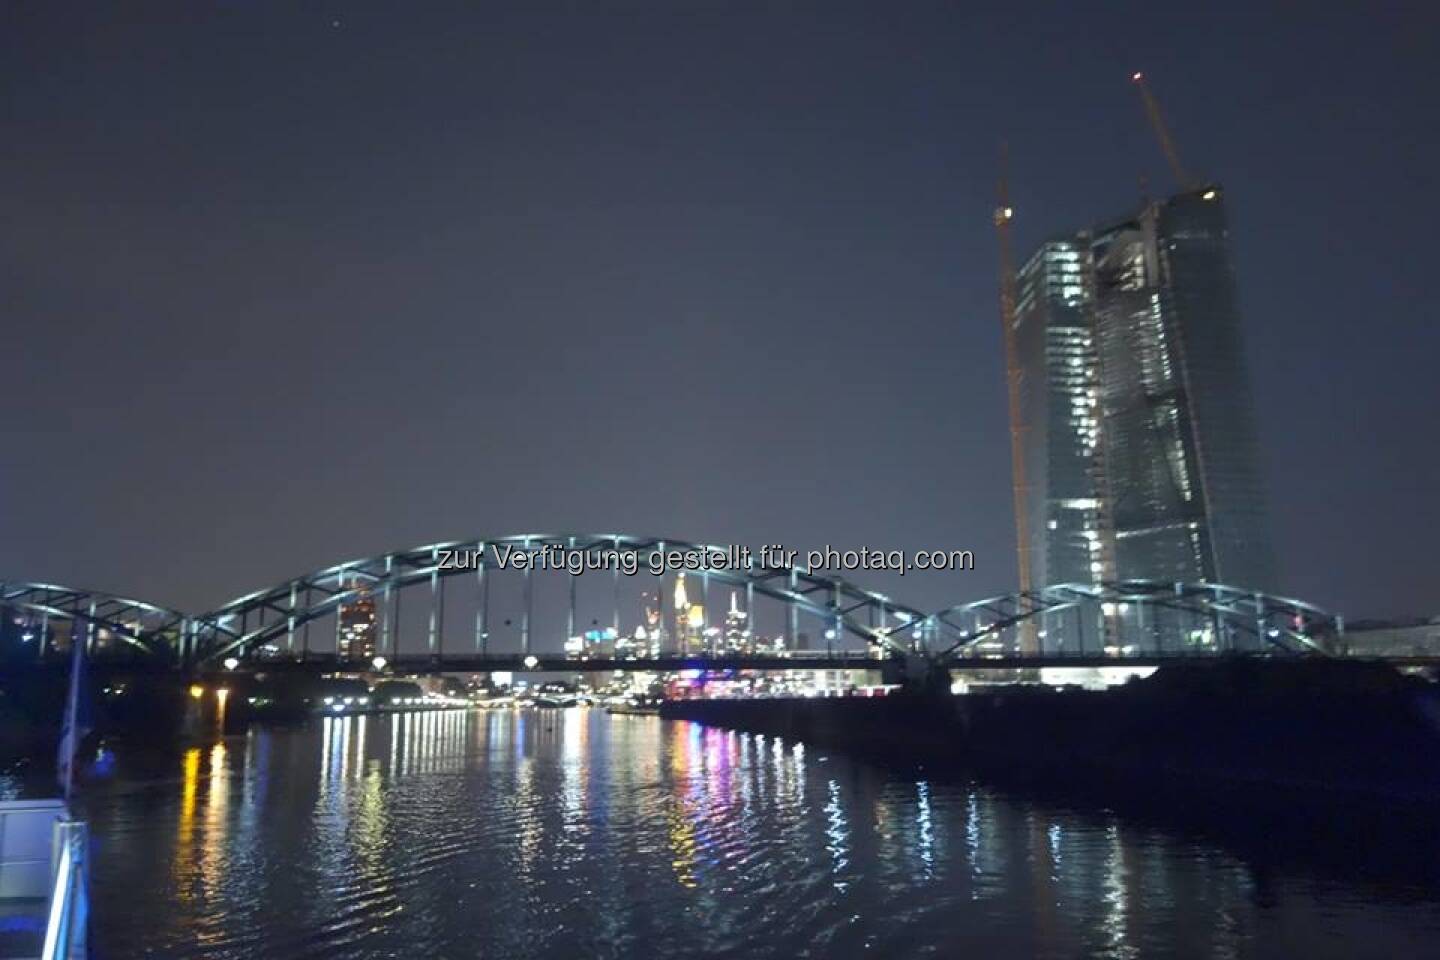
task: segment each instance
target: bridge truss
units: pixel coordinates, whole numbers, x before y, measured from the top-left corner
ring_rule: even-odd
[[[426,652],[435,658],[445,658],[443,615],[446,584],[466,580],[480,596],[469,653],[486,655],[490,642],[488,589],[501,551],[539,552],[547,547],[587,553],[609,551],[647,556],[656,551],[725,555],[728,548],[663,538],[608,534],[530,534],[439,543],[344,563],[288,580],[269,589],[248,594],[196,619],[188,657],[210,660],[244,656],[271,646],[290,654],[308,652],[302,628],[308,623],[337,615],[340,610],[365,598],[376,601],[382,616],[377,653],[389,657],[398,651],[397,623],[402,591],[418,592],[427,605]],[[925,620],[924,613],[842,579],[802,568],[752,565],[740,568],[695,570],[703,591],[712,582],[744,590],[746,615],[752,614],[757,596],[787,605],[790,638],[798,635],[798,617],[803,614],[820,619],[833,641],[849,635],[895,655],[916,649],[918,637],[907,641],[901,627]],[[524,601],[519,628],[522,656],[531,653],[534,617],[532,580],[537,572],[528,566],[520,571]],[[574,636],[577,626],[575,576],[570,577],[567,636]],[[618,566],[611,572],[613,595],[611,625],[618,633],[620,573]]]
[[[1340,630],[1338,618],[1308,603],[1221,584],[1130,580],[1092,584],[1062,584],[955,606],[931,615],[925,622],[926,649],[942,663],[987,656],[1028,656],[1045,659],[1232,654],[1237,653],[1288,655],[1323,654],[1322,640]],[[1038,627],[1027,641],[1016,628],[1029,621]]]
[[[183,613],[153,604],[100,592],[76,589],[57,585],[28,582],[0,582],[0,608],[12,611],[26,619],[25,628],[34,632],[37,645],[37,659],[43,657],[53,631],[67,623],[73,635],[76,625],[81,627],[90,650],[114,640],[129,652],[153,656],[172,656],[186,630],[188,619]]]
[[[56,620],[82,623],[89,637],[117,637],[128,651],[156,655],[188,667],[215,666],[230,660],[304,661],[345,666],[337,656],[341,612],[364,600],[374,604],[377,623],[376,653],[395,663],[485,670],[487,664],[571,662],[535,640],[535,578],[546,573],[529,565],[504,575],[522,580],[517,651],[492,649],[490,588],[501,572],[498,559],[504,550],[536,554],[544,548],[648,556],[657,550],[724,554],[727,549],[665,538],[609,534],[529,534],[437,543],[332,565],[240,597],[213,611],[196,616],[117,596],[36,583],[0,583],[0,605],[46,625]],[[819,620],[827,639],[824,663],[877,662],[881,658],[922,657],[938,665],[975,668],[979,662],[1096,662],[1234,653],[1296,655],[1323,653],[1323,639],[1340,631],[1339,619],[1307,603],[1225,585],[1137,581],[1060,585],[958,605],[928,614],[837,577],[800,567],[750,565],[692,571],[702,592],[713,582],[743,595],[746,618],[753,626],[757,599],[781,604],[787,621],[784,636],[794,641],[801,615]],[[465,623],[461,644],[445,628],[446,590],[464,589],[471,595],[473,623]],[[576,576],[561,569],[549,573],[568,580],[567,638],[578,631]],[[610,628],[620,633],[621,569],[611,571]],[[411,615],[418,600],[423,622],[418,639],[400,620],[402,597]],[[328,619],[336,624],[336,636],[311,642],[310,625]],[[735,650],[688,654],[721,664],[737,659]],[[411,640],[410,650],[402,647],[402,632]]]

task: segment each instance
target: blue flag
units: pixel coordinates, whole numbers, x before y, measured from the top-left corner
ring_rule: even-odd
[[[66,703],[61,736],[57,753],[57,774],[64,798],[68,801],[71,796],[74,777],[75,755],[81,742],[89,732],[88,711],[81,711],[85,700],[82,696],[83,675],[88,629],[82,629],[81,619],[77,617],[72,621],[71,644],[72,653],[69,688]]]

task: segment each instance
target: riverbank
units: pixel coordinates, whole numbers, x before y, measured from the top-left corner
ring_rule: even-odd
[[[1351,661],[1273,661],[1239,660],[1166,666],[1147,678],[1101,692],[1021,684],[958,695],[897,695],[881,698],[672,701],[662,707],[663,716],[798,740],[887,762],[967,769],[1039,783],[1136,785],[1151,784],[1288,798],[1426,807],[1440,801],[1440,691],[1434,684],[1402,676],[1385,665]]]

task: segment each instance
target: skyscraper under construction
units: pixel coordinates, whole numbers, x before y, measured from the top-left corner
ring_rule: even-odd
[[[1017,274],[1014,320],[1026,488],[1023,492],[1032,585],[1136,579],[1219,582],[1269,592],[1277,585],[1238,311],[1223,192],[1208,184],[1158,201],[1146,201],[1132,215],[1042,243]]]

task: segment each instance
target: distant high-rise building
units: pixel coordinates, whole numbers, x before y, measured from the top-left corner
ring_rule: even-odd
[[[367,595],[363,595],[350,604],[342,605],[339,612],[338,643],[338,653],[342,659],[369,660],[375,656],[377,647],[376,641],[377,627],[375,600]]]
[[[748,619],[748,611],[739,609],[736,591],[732,590],[730,594],[730,604],[724,620],[724,647],[726,653],[752,653],[751,634]]]
[[[653,595],[654,602],[653,607],[649,601],[651,594],[642,594],[641,599],[643,624],[635,633],[637,643],[643,641],[643,653],[650,656],[657,656],[664,652],[667,635],[664,625],[663,607],[664,603],[661,589],[657,589]]]
[[[1035,585],[1120,579],[1213,581],[1269,592],[1276,588],[1277,575],[1260,470],[1222,192],[1214,185],[1144,204],[1130,217],[1043,243],[1017,274],[1016,339],[1020,357],[1032,581]]]
[[[678,652],[684,655],[693,655],[705,652],[704,648],[705,612],[702,604],[694,604],[689,601],[686,585],[686,574],[681,570],[677,575],[673,594],[676,640],[678,647]]]

